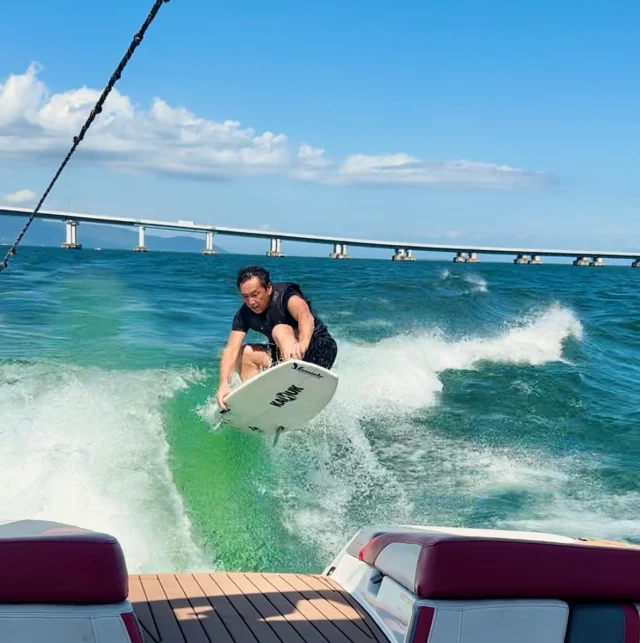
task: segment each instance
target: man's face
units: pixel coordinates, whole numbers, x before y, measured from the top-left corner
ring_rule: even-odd
[[[264,312],[269,304],[272,292],[272,286],[268,285],[266,289],[262,286],[258,277],[253,277],[242,283],[240,287],[240,291],[243,298],[248,307],[254,312],[258,314]]]

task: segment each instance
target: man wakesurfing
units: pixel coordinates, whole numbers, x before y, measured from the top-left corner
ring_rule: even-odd
[[[220,384],[216,397],[218,405],[222,410],[227,410],[224,400],[230,391],[230,382],[236,369],[242,381],[247,380],[280,361],[299,359],[331,369],[337,356],[337,344],[304,296],[299,286],[293,282],[271,283],[269,272],[258,265],[240,269],[237,276],[237,285],[244,302],[235,315],[226,347],[223,351],[220,369]],[[244,337],[250,329],[267,336],[268,343],[243,343]]]

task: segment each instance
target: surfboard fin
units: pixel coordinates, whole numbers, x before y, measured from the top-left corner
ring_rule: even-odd
[[[276,446],[279,440],[281,433],[285,430],[285,426],[279,426],[276,431],[272,445],[274,447]]]
[[[216,423],[211,429],[211,432],[214,433],[220,429],[225,422],[225,418],[224,417],[220,417]]]

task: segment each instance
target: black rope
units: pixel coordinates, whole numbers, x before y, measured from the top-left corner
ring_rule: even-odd
[[[102,111],[102,107],[111,90],[120,78],[123,71],[137,47],[141,43],[148,28],[156,16],[162,5],[171,0],[156,0],[147,18],[140,29],[135,35],[127,51],[107,84],[100,97],[78,135],[73,137],[73,144],[41,198],[26,224],[0,264],[0,273],[8,267],[9,258],[15,255],[18,246],[55,183],[96,117]]]

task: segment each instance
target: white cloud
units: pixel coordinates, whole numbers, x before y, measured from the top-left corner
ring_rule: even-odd
[[[298,173],[299,178],[317,181],[335,185],[346,184],[415,185],[443,185],[467,187],[508,188],[524,187],[544,182],[545,175],[503,165],[464,160],[454,161],[430,162],[422,160],[404,153],[376,155],[352,154],[341,165],[337,166],[329,163],[320,169],[318,164],[305,163],[302,171]]]
[[[12,193],[6,194],[2,196],[2,200],[7,203],[11,205],[17,205],[24,204],[35,201],[37,197],[36,193],[31,190],[27,189],[23,189]]]
[[[332,165],[332,162],[324,157],[325,149],[314,148],[304,141],[299,147],[298,156],[298,160],[302,166],[310,170],[314,168],[318,169],[325,168]]]
[[[183,107],[174,107],[157,97],[148,110],[137,108],[128,98],[113,88],[103,108],[75,153],[85,159],[105,163],[117,170],[151,172],[205,179],[225,179],[248,175],[270,174],[331,185],[445,185],[465,187],[512,188],[539,184],[546,178],[543,174],[510,167],[505,165],[470,161],[425,161],[404,153],[374,155],[352,154],[340,163],[326,157],[324,149],[302,142],[295,153],[285,135],[267,131],[260,134],[234,120],[220,122],[199,118]],[[100,95],[100,91],[83,87],[52,95],[40,78],[41,66],[33,62],[24,74],[10,76],[0,87],[0,155],[14,159],[29,160],[48,154],[59,158],[69,149],[73,136],[77,134]]]

